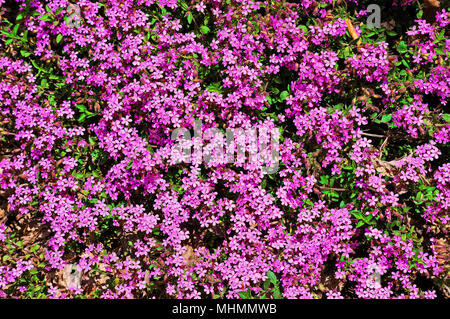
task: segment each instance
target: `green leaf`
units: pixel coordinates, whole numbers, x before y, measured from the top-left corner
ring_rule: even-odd
[[[22,20],[24,16],[24,12],[22,12],[18,14],[16,18],[16,21]]]
[[[42,88],[47,89],[49,87],[48,82],[46,79],[42,79],[40,85]]]
[[[39,66],[33,59],[31,62],[34,67],[39,70],[38,74],[39,76],[39,72],[47,73],[47,71]]]
[[[58,80],[62,79],[62,77],[51,74],[49,75],[49,79],[54,80]]]
[[[283,101],[289,96],[289,92],[285,91],[283,91],[280,93],[280,97]]]
[[[450,114],[442,114],[442,118],[448,123],[450,123]]]
[[[329,194],[333,197],[338,198],[339,198],[339,195],[336,191],[330,190]]]
[[[308,32],[308,27],[304,25],[298,25],[299,28],[302,29],[303,32],[306,33]]]
[[[31,55],[31,53],[24,50],[20,50],[20,52],[23,57],[27,57]]]
[[[41,245],[37,244],[33,246],[30,250],[33,254],[34,253],[41,247],[39,246]]]
[[[183,11],[187,11],[188,9],[188,5],[183,1],[178,1],[179,3],[179,5]]]
[[[126,169],[130,169],[132,167],[133,163],[133,162],[134,161],[130,160],[126,167]]]
[[[88,110],[87,109],[85,105],[77,104],[76,107],[80,112],[84,113]]]
[[[274,299],[281,299],[282,296],[280,291],[278,287],[276,288],[275,288],[272,290]]]
[[[13,35],[16,36],[19,28],[20,24],[16,24],[12,32]]]
[[[374,226],[372,225],[376,225],[376,220],[373,215],[369,214],[368,216],[365,216],[364,220],[366,224],[370,225]]]
[[[270,281],[271,280],[267,280],[263,283],[263,287],[264,291],[267,291],[269,289]]]
[[[249,289],[248,291],[244,292],[239,292],[238,295],[243,299],[251,299],[251,293]]]
[[[214,82],[207,86],[208,91],[213,92],[221,93],[221,83],[219,82]]]
[[[39,16],[39,20],[45,21],[47,22],[51,22],[52,20],[51,16],[47,14],[45,15],[44,15],[40,17]]]
[[[362,213],[358,211],[351,211],[350,213],[358,219],[363,219]]]
[[[276,286],[278,285],[278,281],[276,276],[273,272],[269,270],[267,273],[267,276],[269,280],[272,284]]]
[[[442,49],[438,48],[437,49],[436,47],[435,52],[440,55],[445,55],[444,51]]]
[[[0,30],[0,33],[5,35],[9,37],[13,36],[8,32],[4,30]]]
[[[386,114],[388,115],[383,115],[383,118],[382,116],[381,122],[382,122],[386,123],[391,121],[392,117],[392,114]]]
[[[320,183],[326,185],[328,185],[329,181],[329,177],[327,175],[324,175],[320,176]]]
[[[439,34],[437,37],[438,40],[440,40],[444,39],[445,33],[445,29],[443,29]]]
[[[200,27],[200,31],[202,34],[206,34],[210,31],[209,27],[208,27],[204,25],[203,25],[201,26]]]
[[[404,41],[400,41],[398,45],[398,48],[397,49],[399,53],[403,53],[407,52],[407,46],[405,42]]]
[[[79,122],[84,122],[84,120],[85,120],[87,115],[84,113],[83,114],[82,113],[78,119]]]
[[[60,43],[63,37],[62,34],[58,34],[56,38],[56,42],[59,43]]]
[[[401,63],[406,67],[409,69],[410,69],[410,67],[408,63],[407,63],[405,59],[402,59]]]
[[[397,34],[395,31],[389,30],[386,32],[389,36],[396,36]]]
[[[193,19],[193,16],[191,12],[190,11],[187,17],[188,24],[191,24]]]

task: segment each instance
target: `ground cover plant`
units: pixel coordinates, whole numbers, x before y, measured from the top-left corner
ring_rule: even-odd
[[[448,2],[407,0],[377,1],[380,17],[368,9],[372,1],[350,0],[255,1],[251,0],[127,0],[75,1],[0,0],[0,298],[250,298],[448,298],[448,231],[450,199],[450,113],[449,17]],[[230,150],[244,149],[243,158],[217,156],[226,131],[232,129],[245,131]],[[271,138],[253,145],[252,129],[274,132]],[[265,143],[272,145],[265,157],[252,157]]]

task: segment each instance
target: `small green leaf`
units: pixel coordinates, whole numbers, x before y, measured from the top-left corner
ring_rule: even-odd
[[[183,1],[178,1],[179,3],[179,5],[183,11],[187,11],[188,9],[188,5]]]
[[[383,118],[382,116],[381,122],[387,123],[391,121],[392,117],[392,114],[386,114],[388,115],[383,115]]]
[[[280,291],[278,287],[272,290],[272,291],[274,299],[281,299],[282,296]]]
[[[398,48],[397,49],[399,53],[403,53],[407,52],[407,46],[405,42],[404,41],[400,41],[398,45]]]
[[[58,34],[56,38],[56,42],[59,43],[60,43],[63,37],[62,34]]]
[[[283,91],[280,93],[280,97],[283,101],[289,96],[289,92],[285,91]]]
[[[79,122],[84,122],[84,120],[85,120],[87,115],[84,113],[83,114],[82,113],[78,119]]]
[[[302,29],[303,32],[306,33],[308,32],[308,27],[304,25],[298,25],[299,28]]]
[[[435,49],[435,53],[436,53],[440,55],[445,55],[444,51],[442,49],[438,48]]]
[[[47,89],[49,87],[48,82],[46,79],[42,79],[40,85],[42,88]]]
[[[12,32],[13,35],[16,36],[19,28],[20,24],[16,24]]]
[[[41,247],[39,246],[41,245],[37,244],[33,246],[30,250],[33,254],[34,253]]]
[[[408,63],[407,63],[405,59],[402,59],[401,63],[406,67],[409,69],[410,69],[410,67]]]
[[[27,57],[31,55],[31,53],[24,50],[20,50],[20,52],[23,57]]]
[[[49,79],[54,80],[58,80],[62,79],[62,77],[51,74],[49,75]]]
[[[267,291],[269,288],[270,284],[270,280],[267,280],[263,283],[263,287],[264,291]]]
[[[251,299],[251,293],[249,289],[248,291],[244,292],[239,292],[238,295],[243,299]]]
[[[80,112],[84,113],[88,110],[87,109],[85,105],[77,104],[76,107]]]
[[[327,175],[324,175],[320,176],[320,183],[324,185],[328,185],[329,181],[329,179]]]
[[[201,26],[200,27],[200,31],[202,34],[206,34],[210,31],[209,27],[208,27],[204,25],[203,25]]]
[[[450,114],[443,114],[442,117],[447,123],[450,123]]]
[[[276,286],[278,285],[278,281],[276,276],[273,272],[269,270],[267,273],[267,276],[269,280],[272,284]]]
[[[51,16],[47,14],[46,15],[42,15],[44,16],[39,17],[39,21],[40,20],[47,22],[51,22],[52,20]]]
[[[333,197],[338,198],[339,198],[339,194],[336,192],[332,190],[331,190],[329,194]]]
[[[358,219],[363,219],[362,213],[358,211],[351,211],[351,214],[357,218]]]
[[[389,30],[386,32],[389,36],[396,36],[397,34],[395,31]]]

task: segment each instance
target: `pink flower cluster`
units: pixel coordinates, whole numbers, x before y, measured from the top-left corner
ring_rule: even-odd
[[[438,24],[432,25],[420,19],[407,33],[409,50],[420,55],[406,72],[414,77],[407,88],[394,76],[400,67],[388,42],[354,44],[351,56],[343,58],[338,47],[351,42],[344,17],[332,16],[335,1],[218,1],[132,0],[78,1],[80,25],[69,24],[68,0],[19,1],[21,12],[29,11],[20,28],[31,38],[26,47],[31,55],[23,58],[0,37],[0,143],[9,149],[0,155],[0,195],[7,199],[7,218],[0,220],[0,245],[7,251],[14,242],[13,219],[37,222],[45,236],[39,238],[41,258],[0,259],[0,292],[4,296],[19,294],[16,282],[34,268],[47,280],[70,263],[76,263],[84,278],[80,289],[68,290],[55,282],[47,282],[46,295],[52,298],[84,296],[107,298],[175,297],[180,298],[238,298],[243,291],[259,295],[270,271],[276,275],[283,298],[435,298],[437,291],[422,287],[419,281],[439,277],[443,271],[433,244],[448,223],[450,166],[447,162],[450,127],[441,114],[449,96],[450,69],[447,56],[436,49],[447,40],[435,40],[448,23],[447,11],[438,12]],[[203,128],[280,128],[280,171],[267,175],[259,165],[226,163],[172,163],[172,130],[182,127],[192,130],[197,119],[202,121]],[[300,27],[308,12],[318,21],[314,26]],[[405,151],[403,142],[395,141],[395,133],[413,146]],[[374,268],[381,279],[376,285],[371,278]],[[412,222],[422,226],[420,235],[410,226]],[[429,76],[422,76],[422,68],[429,68]],[[380,120],[383,114],[392,114],[391,118]],[[97,282],[94,290],[87,282]]]

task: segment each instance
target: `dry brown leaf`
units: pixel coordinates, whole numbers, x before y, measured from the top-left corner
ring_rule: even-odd
[[[358,39],[357,44],[357,46],[360,46],[361,42],[358,38],[360,38],[359,37],[350,19],[346,18],[348,19],[345,19],[346,25],[347,23],[347,28],[351,36],[354,40]]]
[[[374,158],[372,162],[377,172],[381,174],[383,176],[394,177],[396,174],[397,166],[396,168],[395,163],[397,161],[391,161],[389,162],[381,160],[377,158]]]
[[[424,6],[427,7],[432,7],[439,8],[440,6],[440,1],[438,0],[424,0]]]
[[[382,26],[386,28],[388,30],[393,30],[396,24],[394,19],[389,20],[391,21],[386,22],[382,22],[381,25]]]
[[[192,246],[188,245],[187,244],[185,253],[181,255],[184,257],[185,261],[185,265],[190,266],[188,265],[192,265],[196,263],[198,258],[195,255],[194,251]]]
[[[437,254],[437,259],[440,266],[444,268],[446,272],[450,271],[450,249],[446,239],[442,238],[438,239],[434,245],[434,248]]]

